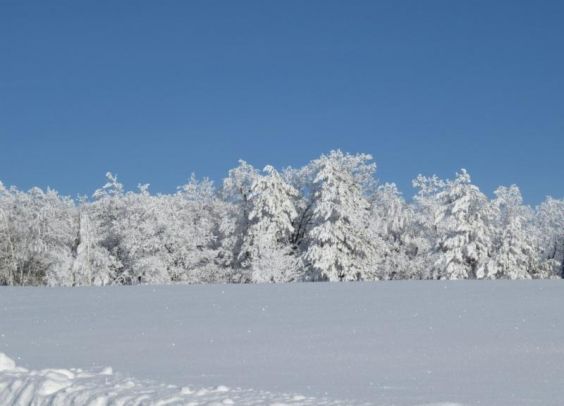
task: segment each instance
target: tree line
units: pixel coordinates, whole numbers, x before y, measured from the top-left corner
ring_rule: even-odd
[[[270,165],[259,171],[243,160],[232,170],[217,189],[209,179],[199,180],[194,176],[174,194],[151,194],[147,185],[140,185],[136,191],[127,191],[114,175],[107,173],[107,183],[88,198],[72,199],[49,189],[33,188],[26,192],[0,184],[0,284],[66,286],[154,283],[239,283],[413,279],[521,279],[562,277],[564,270],[564,200],[549,197],[535,209],[525,205],[517,185],[498,187],[492,200],[483,194],[463,168],[452,180],[419,175],[412,183],[418,192],[410,202],[406,201],[393,183],[379,184],[375,177],[376,166],[369,154],[346,154],[338,150],[323,155],[300,168],[287,168],[279,172]]]

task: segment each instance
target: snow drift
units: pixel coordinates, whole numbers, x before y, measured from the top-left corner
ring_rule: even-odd
[[[311,398],[299,395],[277,394],[261,391],[234,389],[224,386],[218,386],[214,388],[196,388],[159,384],[114,375],[112,368],[107,367],[97,372],[85,371],[78,369],[48,369],[32,371],[16,366],[15,362],[4,354],[0,352],[0,404],[7,406],[31,405],[36,406],[48,405],[63,406],[83,405],[88,406],[125,406],[148,405],[160,406],[169,405],[279,405],[342,405],[342,402]]]

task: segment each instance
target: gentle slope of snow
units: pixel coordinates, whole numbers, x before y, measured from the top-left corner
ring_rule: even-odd
[[[122,375],[101,377],[94,372],[84,372],[100,382],[107,378],[111,385],[124,383],[129,379],[136,385],[160,388],[161,384],[176,385],[162,396],[173,396],[184,386],[203,388],[224,385],[249,389],[222,395],[231,400],[234,393],[249,394],[249,400],[257,393],[297,393],[317,398],[341,399],[381,405],[459,404],[468,405],[562,405],[564,395],[561,379],[564,374],[564,282],[559,280],[506,282],[501,281],[424,282],[418,281],[375,283],[268,285],[159,286],[94,288],[0,288],[0,351],[16,359],[16,365],[35,370],[80,368],[86,371],[99,371],[108,364]],[[2,375],[16,367],[4,358]],[[291,395],[264,399],[292,400]],[[43,379],[37,372],[33,377],[21,379]]]

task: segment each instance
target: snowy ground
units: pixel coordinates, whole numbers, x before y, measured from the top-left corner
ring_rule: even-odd
[[[75,406],[80,405],[95,406],[114,405],[118,406],[151,405],[161,406],[168,405],[233,405],[237,404],[252,405],[328,405],[342,406],[344,402],[289,394],[271,393],[265,391],[234,389],[222,385],[212,388],[180,387],[146,381],[140,381],[114,374],[112,369],[108,367],[98,371],[85,371],[81,369],[48,369],[36,371],[18,367],[12,359],[0,353],[0,405]]]
[[[525,281],[403,282],[334,284],[246,285],[80,288],[0,288],[0,351],[15,359],[18,368],[0,356],[0,404],[11,404],[14,386],[46,399],[82,393],[90,399],[137,399],[149,405],[148,393],[161,400],[179,404],[344,404],[367,403],[377,405],[560,405],[564,404],[564,281]]]

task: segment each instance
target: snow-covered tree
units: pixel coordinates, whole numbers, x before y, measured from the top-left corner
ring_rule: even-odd
[[[433,279],[452,279],[483,278],[486,274],[486,266],[488,262],[492,247],[487,198],[471,181],[470,176],[463,168],[454,180],[445,181],[443,188],[439,190],[436,197],[439,204],[439,210],[436,221],[438,240],[435,245],[435,251],[439,254],[432,271]]]
[[[7,189],[3,185],[0,189],[0,283],[10,285],[17,284],[26,285],[53,284],[70,285],[72,258],[72,253],[75,242],[76,229],[75,216],[75,206],[71,199],[59,196],[56,192],[50,189],[44,191],[38,188],[33,188],[27,193],[13,188]]]
[[[308,266],[311,280],[324,279],[331,281],[362,280],[371,262],[374,250],[367,232],[367,218],[370,206],[364,195],[360,184],[355,182],[354,171],[347,165],[350,158],[339,151],[333,151],[328,155],[322,155],[316,162],[319,168],[313,184],[312,224],[307,234],[307,249],[304,255],[304,261]],[[367,156],[360,161],[371,159]]]
[[[218,197],[212,182],[208,179],[198,181],[193,174],[190,181],[179,189],[178,193],[172,198],[173,219],[168,238],[170,248],[174,253],[174,264],[175,268],[173,280],[178,280],[192,283],[205,282],[228,282],[231,270],[224,267],[219,256],[220,247],[219,230],[222,219],[223,204]]]
[[[49,189],[45,193],[38,191],[39,195],[37,198],[42,200],[41,205],[41,233],[40,238],[43,245],[43,255],[41,255],[45,264],[45,283],[49,285],[62,286],[60,285],[69,286],[73,285],[72,267],[76,245],[77,225],[76,208],[73,201],[69,198],[59,196],[57,192]]]
[[[0,181],[0,285],[14,285],[16,282],[16,276],[18,272],[18,266],[19,260],[16,254],[16,237],[14,227],[13,213],[14,203],[13,189],[9,191]]]
[[[306,235],[311,226],[312,215],[312,211],[314,200],[313,194],[314,188],[314,182],[318,168],[316,163],[311,162],[300,168],[293,168],[291,167],[285,168],[281,175],[285,182],[297,191],[297,195],[292,198],[292,202],[296,212],[296,216],[292,223],[293,227],[293,231],[290,241],[296,249],[297,255],[301,256],[301,253],[307,248]]]
[[[250,208],[247,231],[245,235],[240,254],[240,261],[243,267],[250,269],[252,282],[286,282],[296,280],[299,276],[297,261],[291,241],[294,230],[293,223],[298,214],[294,206],[294,200],[298,195],[297,190],[287,184],[276,170],[271,165],[264,168],[265,175],[255,179],[249,198]]]
[[[253,166],[240,159],[239,166],[229,171],[228,177],[224,180],[221,195],[224,202],[222,220],[220,227],[222,238],[222,242],[220,250],[220,257],[224,266],[240,272],[233,272],[233,281],[240,282],[249,282],[251,278],[250,274],[242,270],[241,263],[241,250],[244,236],[247,232],[250,209],[249,197],[250,197],[252,186],[259,175],[257,171]]]
[[[294,234],[292,238],[293,243],[303,250],[307,249],[306,233],[312,226],[313,209],[316,198],[315,193],[316,189],[315,180],[323,162],[321,158],[312,161],[300,168],[295,168],[289,167],[284,170],[282,175],[286,182],[298,191],[298,195],[294,200],[294,205],[298,214],[294,222]],[[372,157],[367,154],[352,154],[344,153],[339,150],[329,152],[331,156],[339,161],[344,171],[351,175],[355,184],[359,186],[363,195],[366,196],[373,194],[376,187],[376,180],[374,176],[376,169],[376,164],[372,161]]]
[[[555,273],[564,278],[564,199],[556,199],[548,196],[543,203],[538,207],[535,220],[536,230],[536,235],[540,243],[543,257],[549,261],[552,269],[551,274]]]
[[[170,282],[171,278],[169,271],[170,253],[166,248],[166,232],[169,225],[166,216],[166,207],[158,196],[151,196],[148,191],[148,185],[140,185],[138,193],[129,192],[122,197],[124,205],[123,215],[115,223],[115,230],[119,238],[119,248],[120,256],[123,267],[119,276],[123,283],[165,283]]]
[[[418,190],[411,205],[413,212],[413,220],[411,228],[413,235],[412,246],[413,244],[413,258],[411,262],[412,271],[411,273],[412,277],[423,279],[433,279],[435,276],[433,272],[435,265],[441,254],[436,248],[441,237],[438,225],[443,209],[439,194],[446,186],[446,181],[439,178],[435,175],[428,177],[419,174],[412,182],[413,187]]]
[[[100,272],[100,279],[105,281],[109,280],[109,284],[118,283],[125,283],[128,277],[124,274],[126,262],[125,253],[122,247],[122,228],[120,223],[127,219],[126,212],[127,206],[125,199],[124,187],[111,172],[107,172],[106,177],[107,181],[102,188],[96,190],[93,194],[94,201],[91,208],[89,218],[92,224],[96,224],[97,232],[99,235],[98,245],[102,248],[102,252],[107,252],[109,259],[101,261],[104,265],[100,268],[95,270],[96,273]],[[106,263],[109,267],[105,268]]]
[[[494,228],[495,249],[485,271],[484,277],[492,279],[504,278],[513,279],[530,279],[537,268],[536,264],[538,260],[537,255],[538,251],[528,233],[526,228],[532,217],[532,211],[524,205],[520,191],[517,186],[513,185],[509,187],[499,187],[495,192],[496,197],[491,203],[493,219],[492,224]]]
[[[72,268],[74,286],[105,285],[110,284],[113,280],[113,272],[118,266],[115,257],[101,244],[103,237],[101,230],[100,223],[101,219],[96,216],[95,206],[91,205],[83,198],[78,207],[78,229],[77,242],[75,256]]]
[[[368,269],[372,274],[371,279],[408,279],[416,276],[412,261],[417,253],[417,248],[414,234],[412,210],[402,197],[395,184],[386,183],[378,187],[370,200],[370,213],[368,224],[370,238],[375,248],[373,265]]]

